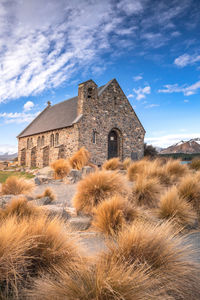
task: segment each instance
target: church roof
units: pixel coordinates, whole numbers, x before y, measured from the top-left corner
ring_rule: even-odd
[[[79,120],[81,116],[77,115],[78,96],[77,96],[75,97],[74,97],[59,103],[52,106],[47,106],[17,137],[24,137],[45,132],[57,129],[59,129],[71,126]],[[107,84],[98,88],[98,94],[99,96],[100,95],[107,85]]]

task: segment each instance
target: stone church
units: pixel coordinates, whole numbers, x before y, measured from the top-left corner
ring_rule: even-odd
[[[143,156],[145,131],[142,125],[124,93],[115,78],[99,88],[92,79],[78,85],[78,96],[51,106],[49,101],[47,106],[18,136],[18,156],[19,164],[31,167],[43,167],[47,166],[57,159],[69,157],[79,149],[84,146],[91,154],[91,162],[100,165],[106,160],[113,157],[118,157],[122,160],[128,157],[134,159],[138,159]]]

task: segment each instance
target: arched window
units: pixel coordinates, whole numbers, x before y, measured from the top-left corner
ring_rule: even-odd
[[[31,137],[30,144],[30,148],[33,147],[33,139]]]
[[[93,131],[92,140],[93,144],[96,144],[97,142],[97,133],[94,129]]]
[[[30,146],[29,143],[29,137],[27,140],[27,148],[28,150]]]
[[[55,138],[55,145],[59,145],[59,133],[56,133]]]
[[[88,90],[88,98],[91,98],[93,93],[93,91],[92,87],[89,87]]]
[[[44,146],[44,136],[42,136],[41,141],[41,146]]]
[[[53,147],[54,147],[54,134],[51,134],[50,139],[50,146]]]
[[[38,137],[37,142],[37,146],[40,147],[41,145],[41,141],[40,137]]]
[[[117,103],[117,99],[115,95],[114,97],[113,102],[113,108],[115,111]]]

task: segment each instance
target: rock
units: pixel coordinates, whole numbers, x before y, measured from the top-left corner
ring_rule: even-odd
[[[77,215],[76,209],[72,207],[66,207],[65,209],[68,214],[72,217],[76,217]]]
[[[37,185],[40,185],[42,183],[39,177],[35,177],[34,179],[34,183]]]
[[[3,208],[5,207],[7,203],[9,203],[14,196],[15,195],[3,195],[1,196],[0,197],[0,207]]]
[[[47,183],[52,180],[47,176],[43,175],[39,175],[35,177],[34,180],[35,184],[38,185],[45,183]]]
[[[33,204],[38,206],[49,205],[53,204],[53,201],[48,197],[44,197],[36,199],[35,199],[30,202],[33,203]]]
[[[68,180],[69,178],[70,182],[75,183],[79,181],[80,179],[81,181],[82,176],[82,172],[80,170],[72,169],[71,170],[69,174],[68,175]]]
[[[63,207],[61,207],[54,205],[45,205],[40,207],[44,208],[43,209],[47,211],[50,217],[58,217],[63,219],[66,220],[70,218],[70,216]]]
[[[54,173],[55,172],[51,169],[52,168],[48,166],[46,167],[45,167],[41,169],[37,170],[37,175],[42,175],[46,177],[46,176],[52,178]]]
[[[85,176],[86,176],[91,173],[95,171],[95,169],[89,166],[84,166],[82,170],[82,175]]]
[[[74,217],[69,220],[69,224],[72,230],[81,231],[87,230],[89,228],[91,224],[91,219],[92,221],[91,217],[84,216],[80,216],[78,217]]]

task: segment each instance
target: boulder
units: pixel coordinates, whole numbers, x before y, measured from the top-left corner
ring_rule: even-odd
[[[89,166],[84,166],[82,170],[82,175],[85,176],[86,176],[91,173],[95,171],[95,169],[93,167]]]
[[[71,169],[70,173],[69,173],[67,178],[68,178],[71,183],[75,183],[81,180],[82,176],[82,172],[80,170],[72,169]]]
[[[45,210],[46,210],[50,217],[57,217],[61,218],[65,220],[67,220],[71,217],[70,216],[67,212],[63,207],[61,207],[54,205],[45,205],[40,207],[44,209]]]
[[[33,203],[33,204],[38,206],[49,205],[53,204],[53,201],[48,197],[44,197],[36,199],[35,199],[30,202]]]
[[[82,231],[86,230],[90,227],[91,223],[91,217],[85,216],[77,216],[79,217],[74,217],[70,219],[69,220],[69,224],[72,230],[78,231]]]
[[[43,175],[39,175],[35,177],[34,180],[35,184],[38,185],[42,184],[47,183],[52,180],[47,176]]]
[[[15,195],[3,195],[1,196],[0,197],[0,208],[4,208],[5,207],[7,203],[9,203],[14,196]]]

